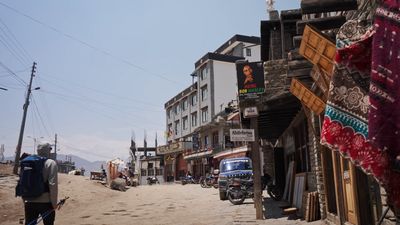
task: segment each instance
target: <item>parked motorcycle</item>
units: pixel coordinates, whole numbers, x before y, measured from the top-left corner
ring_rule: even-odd
[[[157,183],[160,184],[160,183],[157,178],[158,177],[152,176],[154,177],[148,177],[147,179],[147,183],[148,185],[157,184]]]
[[[182,185],[191,184],[195,184],[197,183],[194,178],[190,175],[183,177],[181,177],[181,183]]]
[[[281,188],[280,188],[274,184],[274,183],[271,176],[268,174],[264,174],[264,175],[262,178],[262,187],[263,191],[266,187],[267,188],[267,192],[272,199],[276,201],[280,201],[282,199],[283,195]]]
[[[227,197],[232,204],[237,205],[243,204],[244,200],[247,198],[253,198],[254,196],[254,186],[253,179],[230,178],[228,181]]]
[[[206,188],[210,188],[213,187],[217,189],[218,187],[218,176],[212,175],[208,175],[210,176],[206,176],[203,180],[202,183],[202,187]]]

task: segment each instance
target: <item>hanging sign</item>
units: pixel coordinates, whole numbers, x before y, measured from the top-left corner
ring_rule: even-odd
[[[261,94],[265,92],[264,78],[264,74],[263,67],[261,62],[254,62],[250,63],[246,62],[241,62],[236,64],[237,76],[238,91],[239,95],[239,100],[241,100],[253,98],[257,98],[259,94]]]
[[[230,129],[230,139],[232,142],[235,141],[241,141],[254,142],[255,140],[255,138],[254,129]]]
[[[244,118],[250,118],[257,117],[259,114],[257,108],[258,107],[247,107],[249,108],[245,108],[244,111]]]

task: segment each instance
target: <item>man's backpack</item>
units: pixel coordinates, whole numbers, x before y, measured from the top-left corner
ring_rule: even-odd
[[[32,155],[27,157],[20,161],[20,177],[18,183],[16,187],[16,196],[27,197],[38,197],[45,192],[48,192],[49,190],[48,184],[45,183],[43,176],[43,170],[45,162],[47,158],[36,155]]]

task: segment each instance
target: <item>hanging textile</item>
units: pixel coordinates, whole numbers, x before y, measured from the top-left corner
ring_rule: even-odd
[[[370,90],[370,100],[371,106],[369,114],[369,138],[372,144],[387,154],[390,166],[388,187],[396,193],[392,193],[392,197],[400,198],[400,187],[399,183],[400,175],[400,77],[400,5],[400,1],[390,0],[378,2],[378,7],[376,11],[374,24],[376,33],[373,39],[372,62],[372,66]]]
[[[339,150],[344,156],[352,160],[352,162],[361,167],[365,172],[373,175],[386,188],[387,192],[395,193],[392,189],[387,189],[390,178],[387,156],[368,141],[368,131],[369,94],[372,48],[372,43],[375,32],[371,29],[356,21],[349,21],[342,26],[337,35],[337,48],[334,71],[332,77],[330,85],[328,98],[321,135],[321,143],[335,150]]]

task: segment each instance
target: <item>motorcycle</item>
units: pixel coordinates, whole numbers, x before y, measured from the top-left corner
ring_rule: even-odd
[[[188,175],[189,176],[181,177],[181,183],[182,185],[191,184],[196,184],[196,182],[192,176]]]
[[[156,183],[160,184],[160,183],[157,178],[158,177],[153,176],[155,177],[148,177],[147,180],[147,184],[149,185],[156,184]]]
[[[281,188],[280,188],[274,184],[274,183],[271,176],[268,174],[264,174],[264,175],[262,178],[262,187],[263,191],[266,187],[267,191],[267,192],[272,199],[276,201],[280,201],[282,199],[283,195]]]
[[[232,204],[237,205],[243,204],[244,200],[247,198],[253,198],[254,196],[254,186],[253,179],[247,179],[235,178],[231,178],[228,180],[228,184],[227,195],[228,199]]]
[[[208,175],[210,176],[207,176],[203,179],[201,183],[201,187],[205,188],[209,188],[213,187],[217,189],[218,187],[218,176],[212,175]]]

